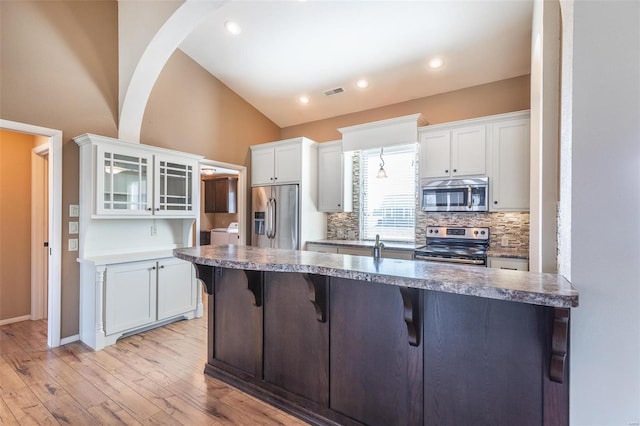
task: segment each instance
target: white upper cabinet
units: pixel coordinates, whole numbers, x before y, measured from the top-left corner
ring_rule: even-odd
[[[129,215],[150,215],[152,207],[152,183],[153,157],[151,153],[109,145],[97,145],[96,188],[96,214],[102,215],[123,213]]]
[[[302,166],[303,162],[302,153],[302,144],[305,138],[296,138],[296,139],[251,146],[251,186],[262,186],[300,183],[302,176]]]
[[[318,209],[322,212],[348,212],[352,211],[352,155],[348,152],[343,154],[341,141],[320,143],[318,147]]]
[[[490,211],[517,211],[528,210],[530,205],[529,199],[530,187],[530,139],[529,118],[522,118],[502,121],[492,124],[490,188]]]
[[[429,178],[446,177],[450,175],[451,147],[451,131],[445,131],[425,132],[420,137],[420,174],[421,178]]]
[[[461,128],[452,130],[451,163],[451,177],[463,176],[484,175],[486,172],[486,155],[487,125],[480,125]]]
[[[479,175],[483,175],[487,172],[485,167],[486,157],[486,126],[481,124],[476,126],[466,126],[458,128],[440,129],[431,130],[427,128],[420,134],[420,178],[451,178]]]
[[[154,214],[171,216],[180,215],[195,215],[194,202],[194,193],[195,189],[194,174],[197,170],[197,165],[192,161],[185,161],[173,156],[159,154],[154,156],[155,183],[156,185],[154,204],[155,207]]]
[[[123,216],[130,217],[166,216],[176,218],[192,218],[196,216],[198,195],[197,188],[197,163],[199,156],[138,144],[128,143],[105,137],[93,135],[84,135],[75,139],[81,147],[81,164],[92,164],[90,168],[82,168],[80,183],[82,194],[91,194],[92,204],[91,214],[95,217]]]

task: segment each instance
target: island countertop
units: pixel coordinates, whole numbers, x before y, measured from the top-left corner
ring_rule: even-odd
[[[570,308],[578,306],[578,293],[562,275],[505,270],[461,265],[444,264],[436,262],[403,260],[383,258],[376,261],[370,257],[314,252],[229,245],[218,246],[212,245],[188,248],[174,249],[174,256],[197,264],[226,268],[259,271],[289,272],[306,273],[436,291],[553,307]]]

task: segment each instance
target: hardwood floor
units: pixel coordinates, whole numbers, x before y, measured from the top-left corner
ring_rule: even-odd
[[[80,425],[304,425],[305,423],[203,373],[206,357],[206,312],[203,318],[180,322],[119,340],[116,344],[96,353],[78,341],[52,350],[47,347],[47,321],[26,321],[0,327],[0,425],[76,424]]]

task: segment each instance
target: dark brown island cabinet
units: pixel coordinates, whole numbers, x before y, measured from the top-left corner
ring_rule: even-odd
[[[204,371],[312,424],[374,425],[569,425],[569,312],[578,302],[577,292],[561,276],[390,259],[373,260],[367,257],[248,247],[229,248],[209,246],[174,250],[175,256],[193,262],[209,296],[208,331],[208,360]]]

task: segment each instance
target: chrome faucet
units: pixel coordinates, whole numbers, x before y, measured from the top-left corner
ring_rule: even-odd
[[[376,234],[375,245],[374,243],[373,252],[373,256],[374,260],[379,260],[381,256],[381,252],[384,247],[384,243],[380,242],[380,239],[379,234]]]

